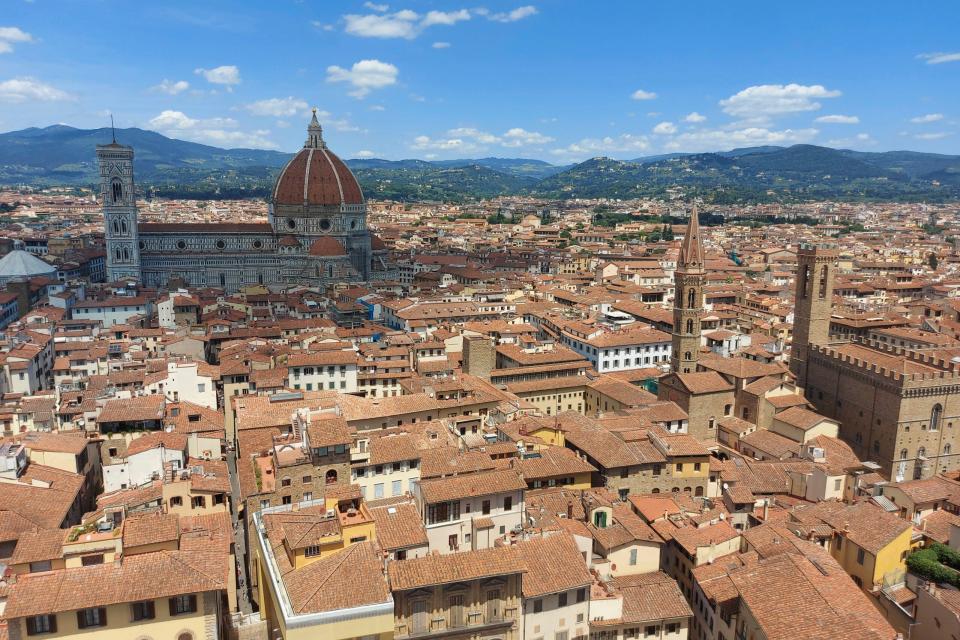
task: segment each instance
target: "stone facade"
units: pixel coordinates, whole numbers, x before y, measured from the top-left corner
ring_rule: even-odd
[[[807,367],[806,362],[810,345],[826,344],[829,339],[829,332],[835,273],[837,267],[838,253],[835,248],[825,245],[802,245],[797,253],[798,269],[796,279],[795,314],[790,364],[791,371],[796,377],[798,386],[805,388],[807,384]]]
[[[698,210],[694,206],[681,248],[676,271],[674,275],[675,284],[671,360],[671,371],[686,373],[695,372],[701,344],[701,313],[704,302],[703,290],[705,279],[703,252],[699,233]]]
[[[97,147],[106,232],[108,280],[114,281],[132,277],[148,287],[163,288],[173,286],[212,287],[234,292],[247,285],[262,285],[278,289],[293,286],[324,287],[331,283],[368,281],[389,277],[385,247],[367,229],[365,201],[356,180],[345,164],[326,147],[319,124],[314,114],[304,148],[281,170],[269,206],[269,219],[267,223],[181,224],[156,223],[138,224],[134,194],[133,149],[116,143]]]

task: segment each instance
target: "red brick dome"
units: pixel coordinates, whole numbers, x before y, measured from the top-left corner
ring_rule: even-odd
[[[273,194],[274,204],[281,205],[329,206],[352,205],[362,205],[364,201],[361,189],[355,177],[343,161],[328,149],[322,138],[322,130],[315,114],[308,128],[308,138],[303,149],[285,166],[278,177]]]

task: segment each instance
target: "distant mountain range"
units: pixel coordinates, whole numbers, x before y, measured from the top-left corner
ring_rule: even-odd
[[[960,198],[960,156],[901,151],[873,153],[796,144],[790,147],[762,146],[712,153],[681,153],[642,157],[628,162],[599,157],[571,166],[558,166],[539,160],[516,158],[488,158],[440,161],[363,159],[347,160],[369,197],[405,200],[438,200],[459,201],[503,195],[528,195],[549,198],[628,198],[663,195],[677,190],[717,203],[830,199],[857,200],[918,200],[941,201]],[[165,137],[155,132],[132,128],[116,130],[117,140],[136,148],[136,176],[140,185],[159,195],[187,197],[230,197],[265,196],[290,153],[248,149],[224,149]],[[89,186],[97,183],[94,146],[111,140],[111,129],[84,130],[62,125],[0,133],[0,184],[44,186],[59,185]]]

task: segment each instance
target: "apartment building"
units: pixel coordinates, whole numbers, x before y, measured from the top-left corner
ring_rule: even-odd
[[[426,527],[431,550],[436,550],[443,554],[454,553],[464,550],[486,549],[494,546],[496,540],[511,531],[522,528],[524,505],[524,492],[526,485],[518,473],[512,469],[498,470],[497,469],[421,480],[416,486],[415,496]]]

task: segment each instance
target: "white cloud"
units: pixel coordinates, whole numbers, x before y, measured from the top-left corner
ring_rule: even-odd
[[[500,22],[504,23],[515,22],[534,15],[538,13],[537,7],[531,5],[527,5],[519,7],[508,12],[504,12],[491,14],[487,14],[487,18],[492,21]]]
[[[448,130],[444,136],[435,138],[425,135],[417,136],[410,147],[415,150],[430,150],[468,152],[485,150],[490,146],[499,146],[505,148],[517,148],[527,146],[537,146],[553,142],[553,138],[540,133],[517,127],[509,129],[502,134],[498,135],[471,127],[459,127]]]
[[[34,101],[39,102],[55,102],[76,100],[73,95],[30,77],[19,77],[0,82],[0,101],[15,103],[21,103]]]
[[[367,108],[371,111],[381,112],[386,111],[386,107],[382,105],[371,105]]]
[[[34,42],[33,36],[17,27],[0,27],[0,54],[13,52],[14,44]]]
[[[749,87],[719,102],[725,113],[734,116],[749,119],[765,119],[774,116],[820,109],[822,105],[815,100],[841,96],[841,91],[827,89],[821,85],[801,85],[797,84],[777,85],[768,84]]]
[[[285,98],[274,98],[259,100],[241,107],[253,115],[262,116],[288,117],[307,110],[308,106],[306,101],[301,99],[290,96]]]
[[[707,118],[697,112],[692,112],[684,117],[684,121],[690,123],[699,123],[704,122]]]
[[[364,159],[373,158],[377,155],[374,151],[368,150],[360,150],[354,154],[356,158],[360,158]]]
[[[312,26],[323,31],[330,32],[335,30],[335,25],[326,23],[319,21],[315,20],[311,22]]]
[[[447,12],[432,10],[427,13],[420,24],[421,29],[435,25],[444,25],[448,26],[456,24],[458,22],[470,20],[470,13],[465,9]]]
[[[239,84],[241,82],[240,73],[238,67],[233,65],[223,65],[212,69],[196,68],[194,73],[203,77],[209,82],[213,84],[227,85],[227,86]]]
[[[519,147],[527,145],[543,145],[554,141],[554,138],[542,134],[537,132],[527,131],[521,128],[512,128],[503,134],[503,139],[502,146],[507,147]]]
[[[435,42],[432,44],[432,48],[437,49],[445,49],[450,47],[452,43],[446,42]]]
[[[867,133],[859,133],[852,137],[827,140],[827,145],[834,147],[848,148],[853,147],[862,147],[875,145],[878,142]]]
[[[653,134],[664,135],[671,135],[677,133],[677,127],[673,123],[668,121],[664,121],[656,125],[653,129]]]
[[[585,138],[566,147],[551,150],[551,154],[565,157],[578,158],[617,153],[634,152],[643,152],[650,148],[649,140],[644,136],[638,136],[630,134],[622,134],[616,137],[607,136],[603,138]]]
[[[165,110],[148,122],[150,128],[171,137],[227,147],[241,147],[270,149],[278,147],[269,138],[270,130],[257,130],[249,132],[237,130],[238,124],[236,120],[229,118],[215,118],[203,119],[191,118],[181,111]]]
[[[642,89],[637,89],[631,96],[632,99],[637,100],[651,100],[657,98],[657,93],[653,92],[646,91]]]
[[[920,116],[915,117],[910,119],[910,122],[919,124],[936,122],[941,120],[945,117],[940,113],[931,113]]]
[[[190,85],[187,81],[183,80],[175,81],[164,79],[157,85],[150,87],[152,91],[163,93],[170,95],[176,95],[188,89]]]
[[[203,76],[204,79],[211,84],[221,84],[227,87],[227,91],[233,91],[232,85],[240,84],[240,69],[231,64],[227,64],[211,69],[194,69],[193,72],[199,76]]]
[[[414,39],[429,27],[438,25],[449,26],[471,19],[471,12],[466,9],[447,11],[432,10],[423,15],[409,9],[405,9],[388,14],[384,13],[366,14],[349,14],[344,16],[345,31],[353,36],[388,39],[395,38]]]
[[[852,116],[835,114],[833,115],[828,115],[817,117],[814,121],[818,123],[835,124],[857,124],[860,122],[858,116]]]
[[[395,65],[374,59],[356,61],[349,70],[333,64],[327,68],[327,82],[347,82],[355,88],[348,94],[360,100],[373,90],[396,84],[399,71]]]
[[[945,138],[954,134],[951,132],[930,132],[928,133],[922,133],[914,135],[914,138],[921,140],[937,140]]]
[[[385,12],[389,9],[389,5],[385,4],[376,4],[372,2],[366,1],[363,6],[371,10],[379,12]]]
[[[925,60],[927,64],[941,64],[943,63],[960,61],[960,52],[949,53],[941,52],[934,53],[929,53],[919,54],[916,58]]]
[[[706,129],[684,132],[672,138],[664,145],[665,149],[672,151],[688,151],[692,152],[724,150],[739,147],[802,143],[812,141],[820,132],[814,128],[800,129],[772,130],[764,127],[741,127],[743,128]]]

